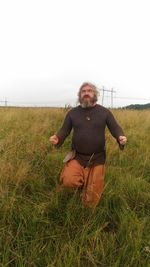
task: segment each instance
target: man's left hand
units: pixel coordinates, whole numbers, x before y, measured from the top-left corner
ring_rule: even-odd
[[[119,138],[119,142],[121,145],[125,145],[127,141],[127,140],[126,136],[119,136],[118,140]]]

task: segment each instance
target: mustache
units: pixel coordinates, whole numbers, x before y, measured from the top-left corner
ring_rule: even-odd
[[[84,97],[83,95],[83,98],[90,97],[89,95],[85,95]]]

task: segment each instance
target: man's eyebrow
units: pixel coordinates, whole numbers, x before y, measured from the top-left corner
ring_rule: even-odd
[[[93,89],[91,88],[87,89],[83,89],[80,91],[93,91]]]

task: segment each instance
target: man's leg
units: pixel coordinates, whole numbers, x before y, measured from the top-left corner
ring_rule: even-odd
[[[84,185],[82,197],[82,201],[84,205],[91,207],[95,207],[98,203],[100,199],[101,195],[103,191],[104,184],[105,166],[106,165],[99,165],[89,168],[85,168],[84,171],[84,176],[85,180]]]
[[[62,170],[60,177],[60,181],[64,187],[74,188],[78,188],[82,186],[84,182],[84,179],[83,174],[84,176],[83,169],[84,169],[79,163],[77,160],[74,159],[65,164],[65,165]]]

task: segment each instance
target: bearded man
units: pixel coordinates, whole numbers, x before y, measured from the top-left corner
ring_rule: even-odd
[[[72,147],[72,151],[67,156],[65,160],[64,159],[65,164],[62,170],[60,177],[61,184],[65,187],[74,188],[80,188],[82,193],[82,201],[85,206],[94,207],[98,204],[104,187],[105,162],[106,158],[105,145],[105,129],[107,125],[110,132],[119,144],[120,148],[125,145],[127,139],[124,134],[122,129],[119,125],[110,111],[97,103],[98,97],[98,91],[95,85],[91,83],[83,83],[79,89],[78,98],[80,105],[70,110],[66,116],[63,125],[56,135],[50,136],[50,142],[57,147],[60,147],[73,128]]]

